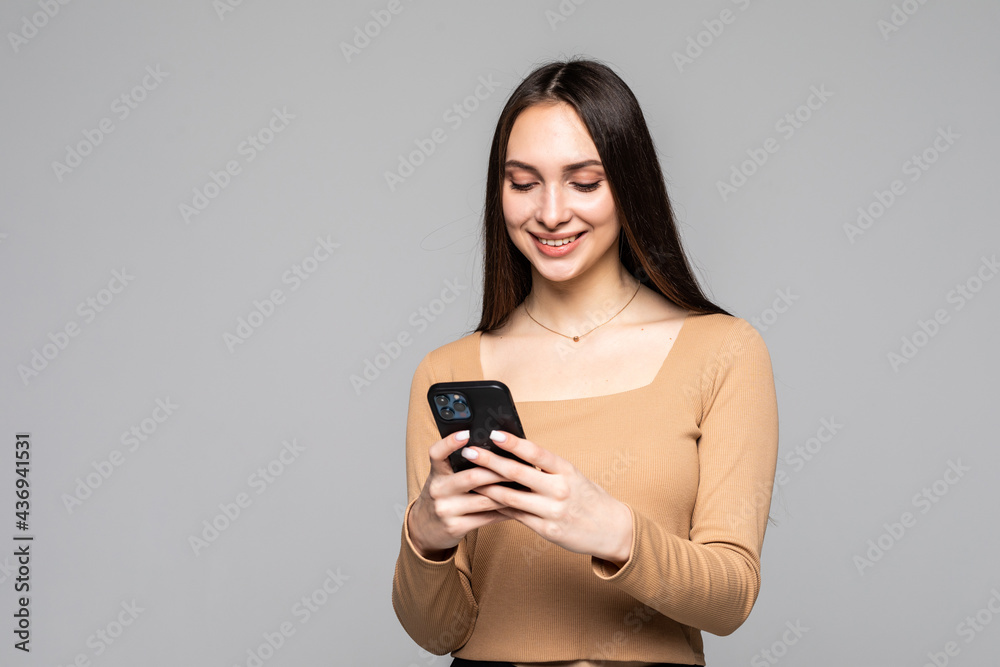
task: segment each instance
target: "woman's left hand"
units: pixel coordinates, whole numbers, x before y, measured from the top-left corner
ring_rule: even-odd
[[[475,458],[466,458],[532,490],[528,492],[494,484],[477,487],[475,491],[505,505],[495,510],[518,521],[547,540],[573,552],[593,555],[621,567],[629,559],[633,532],[631,510],[583,474],[568,461],[528,440],[504,431],[493,431],[490,436],[495,445],[538,467],[536,469],[495,453],[473,446],[462,448],[463,457],[470,450],[476,454]]]

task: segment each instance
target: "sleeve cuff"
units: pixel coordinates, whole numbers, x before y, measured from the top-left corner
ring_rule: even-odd
[[[411,508],[418,498],[416,498],[407,505],[404,515],[402,529],[403,541],[412,557],[428,567],[450,567],[454,566],[455,555],[457,552],[457,547],[452,547],[448,558],[441,560],[434,560],[424,557],[416,548],[412,542],[408,530],[408,518]]]
[[[629,503],[625,503],[629,509],[632,521],[632,541],[630,547],[629,559],[619,568],[615,564],[595,556],[591,556],[591,564],[594,574],[602,579],[613,582],[622,579],[633,568],[633,564],[637,556],[637,549],[640,531],[638,515]]]

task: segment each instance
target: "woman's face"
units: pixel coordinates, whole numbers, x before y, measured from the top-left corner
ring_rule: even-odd
[[[519,113],[508,140],[502,203],[508,234],[539,274],[552,281],[562,281],[582,275],[600,261],[617,261],[617,243],[620,227],[610,189],[596,148],[584,124],[570,105],[560,103],[532,106]],[[560,247],[544,245],[540,239],[568,239],[576,239]]]

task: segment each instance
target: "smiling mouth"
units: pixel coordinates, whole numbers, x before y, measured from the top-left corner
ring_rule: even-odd
[[[551,247],[558,247],[565,245],[574,241],[586,232],[581,232],[572,236],[554,240],[548,239],[543,239],[533,234],[532,235],[538,242]]]

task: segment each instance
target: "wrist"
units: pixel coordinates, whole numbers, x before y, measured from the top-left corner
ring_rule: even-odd
[[[631,558],[631,547],[633,539],[633,519],[630,507],[621,502],[622,514],[622,518],[619,524],[620,528],[617,548],[606,560],[617,568],[621,568]]]
[[[422,541],[419,530],[415,531],[413,529],[415,523],[411,520],[419,502],[419,498],[413,505],[407,516],[406,532],[411,545],[418,555],[428,560],[437,561],[444,561],[449,559],[454,551],[455,547],[444,549],[437,549],[429,547]]]

